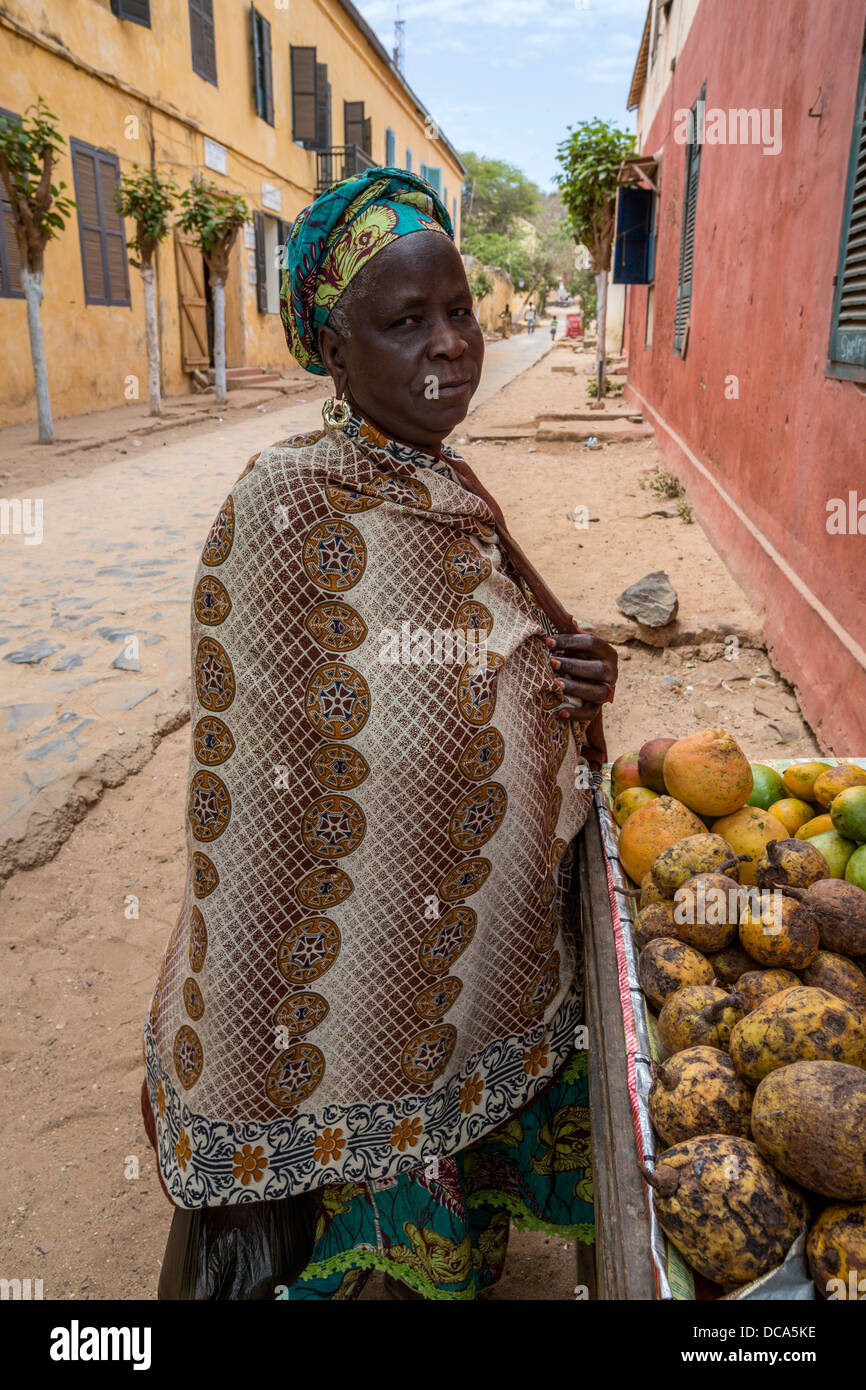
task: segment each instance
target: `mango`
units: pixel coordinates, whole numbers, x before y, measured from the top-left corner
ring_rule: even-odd
[[[806,888],[820,879],[830,877],[828,861],[813,844],[795,838],[769,841],[755,866],[755,879],[758,886],[764,888],[791,886]]]
[[[753,780],[753,791],[746,804],[766,810],[783,795],[783,785],[781,775],[775,770],[764,764],[752,763],[751,768]]]
[[[833,830],[833,824],[832,819],[828,812],[818,816],[813,816],[813,818],[802,826],[797,830],[796,838],[803,839],[809,839],[818,834]]]
[[[845,880],[861,889],[866,891],[866,844],[854,851],[847,862],[845,872]]]
[[[866,975],[859,966],[845,955],[821,950],[809,966],[803,969],[801,973],[803,983],[811,987],[821,988],[844,1000],[866,1019]]]
[[[834,797],[830,811],[833,827],[842,836],[861,844],[866,841],[866,786],[853,786],[844,789]]]
[[[813,791],[814,799],[822,806],[829,808],[837,795],[847,788],[858,786],[866,786],[866,769],[850,763],[841,763],[830,768],[815,780]]]
[[[677,929],[674,923],[674,904],[666,901],[653,903],[640,910],[634,919],[633,934],[636,949],[640,952],[654,939],[673,938],[677,935]]]
[[[653,1126],[666,1145],[673,1145],[704,1134],[732,1134],[749,1137],[752,1093],[738,1076],[729,1056],[716,1047],[698,1046],[677,1053],[658,1069],[649,1092],[648,1107]]]
[[[677,740],[671,737],[661,737],[647,741],[641,748],[638,755],[639,773],[642,785],[655,791],[660,794],[668,794],[663,774],[664,759],[668,750]]]
[[[744,1013],[743,1003],[736,995],[711,985],[686,985],[674,993],[662,1007],[658,1020],[658,1035],[664,1055],[669,1056],[692,1046],[707,1045],[727,1050],[732,1028]]]
[[[669,748],[664,758],[663,773],[668,793],[699,814],[705,816],[725,816],[733,813],[745,805],[753,790],[753,779],[750,765],[736,741],[722,729],[710,729],[678,740]]]
[[[714,977],[712,967],[701,953],[679,941],[669,937],[652,940],[640,953],[638,961],[638,978],[641,989],[654,1007],[659,1011],[670,996],[685,985],[711,984]]]
[[[614,802],[620,793],[630,787],[638,787],[640,783],[638,764],[638,755],[635,750],[621,755],[613,763],[611,769],[611,798]]]
[[[664,850],[682,838],[704,832],[704,826],[697,816],[679,801],[667,796],[659,796],[629,816],[620,833],[618,848],[620,860],[626,872],[636,883],[640,883],[658,855]]]
[[[752,1281],[781,1264],[802,1227],[807,1211],[804,1195],[766,1161],[755,1144],[742,1136],[714,1134],[696,1137],[663,1151],[651,1172],[643,1167],[644,1177],[654,1190],[654,1205],[660,1228],[700,1275],[724,1286],[736,1286]]]
[[[712,827],[713,832],[722,836],[731,846],[733,853],[748,855],[748,862],[741,863],[739,874],[740,883],[752,886],[755,882],[755,867],[768,842],[773,839],[781,840],[787,838],[787,831],[783,824],[770,814],[758,808],[746,806],[732,814],[714,821]]]
[[[866,1295],[866,1289],[862,1281],[866,1280],[866,1202],[854,1203],[832,1203],[823,1210],[808,1234],[806,1250],[811,1275],[820,1295],[837,1301],[862,1300]]]
[[[754,1097],[752,1116],[752,1135],[761,1152],[779,1171],[811,1191],[844,1201],[866,1200],[866,1073],[860,1067],[839,1061],[798,1061],[773,1071],[760,1082]]]
[[[773,1070],[804,1060],[824,1060],[842,1062],[859,1067],[866,1063],[866,1026],[858,1013],[844,1001],[823,989],[798,986],[774,994],[736,1024],[730,1035],[730,1055],[740,1076],[750,1084],[757,1084]]]
[[[744,1002],[747,1013],[751,1013],[767,999],[785,989],[795,987],[801,983],[799,977],[791,971],[783,969],[761,969],[746,972],[739,977],[736,984],[736,992]]]
[[[785,791],[788,795],[807,801],[816,801],[813,792],[814,784],[818,777],[831,769],[831,764],[822,761],[809,760],[801,762],[793,763],[782,773],[782,784]]]
[[[766,893],[769,902],[765,908],[761,900],[741,911],[738,929],[741,946],[759,963],[768,968],[799,970],[813,961],[819,950],[819,931],[812,914],[791,896],[782,896],[781,892]]]
[[[789,797],[780,799],[769,806],[769,812],[782,822],[786,827],[790,836],[796,836],[800,828],[811,820],[814,816],[814,808],[811,804],[797,798]]]
[[[856,848],[855,842],[841,835],[834,829],[810,837],[808,842],[816,848],[824,857],[827,862],[830,872],[830,877],[840,879],[844,878],[848,862]]]
[[[613,815],[618,826],[622,826],[629,816],[648,802],[656,798],[657,793],[643,787],[630,787],[619,793],[613,803]]]

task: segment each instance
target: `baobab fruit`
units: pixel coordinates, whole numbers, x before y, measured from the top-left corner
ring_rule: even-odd
[[[736,861],[728,844],[721,836],[704,832],[685,837],[667,848],[656,857],[651,868],[652,877],[663,893],[667,896],[671,895],[688,879],[697,874],[718,872],[723,864],[727,864],[736,872]]]
[[[659,1068],[650,1089],[648,1103],[650,1117],[656,1131],[668,1146],[705,1134],[733,1134],[749,1137],[752,1092],[739,1078],[728,1054],[716,1047],[698,1046],[677,1053]]]
[[[727,1050],[732,1029],[743,1016],[744,1011],[742,1002],[736,994],[731,994],[712,985],[687,985],[675,992],[662,1007],[658,1020],[658,1034],[664,1056],[670,1056],[691,1047],[705,1045]]]
[[[846,1001],[866,1019],[866,974],[847,956],[827,951],[819,951],[812,963],[801,972],[802,980],[807,986],[821,988]]]
[[[755,885],[755,867],[768,842],[773,839],[784,839],[787,835],[786,827],[771,814],[756,807],[746,806],[734,813],[715,820],[712,825],[713,832],[722,836],[730,844],[732,853],[748,856],[740,865],[739,882],[745,885]]]
[[[681,940],[708,955],[722,950],[737,938],[739,907],[738,897],[739,885],[725,873],[696,874],[687,880],[675,892],[673,918],[676,936]]]
[[[744,1080],[755,1086],[772,1071],[800,1061],[827,1060],[862,1067],[866,1061],[866,1027],[859,1013],[844,1001],[823,989],[799,985],[772,995],[735,1025],[730,1036],[729,1051],[737,1071]]]
[[[663,767],[665,756],[668,750],[677,740],[671,737],[660,737],[645,742],[638,753],[638,764],[641,785],[652,789],[660,794],[668,793],[663,774]]]
[[[714,977],[712,967],[701,953],[675,939],[669,937],[653,940],[641,951],[638,962],[638,977],[641,988],[655,1009],[661,1009],[670,996],[685,985],[711,984]]]
[[[663,773],[668,792],[700,815],[720,817],[729,815],[743,808],[754,790],[751,766],[737,743],[725,730],[716,728],[703,731],[676,741],[668,750],[664,758]]]
[[[833,878],[818,881],[807,890],[787,890],[812,917],[816,925],[822,949],[853,957],[866,953],[866,891],[844,880]]]
[[[820,949],[818,927],[811,912],[794,898],[775,890],[765,895],[772,901],[766,906],[761,902],[765,894],[758,895],[758,901],[741,911],[738,929],[741,946],[759,963],[768,968],[799,970],[812,962]]]
[[[720,951],[711,953],[708,958],[714,970],[717,982],[723,987],[734,987],[744,972],[755,970],[755,961],[744,949],[736,939],[731,944]]]
[[[860,1300],[866,1297],[866,1202],[854,1203],[833,1203],[823,1210],[809,1233],[806,1250],[810,1271],[815,1284],[822,1297],[838,1300]]]
[[[634,921],[633,935],[636,949],[641,952],[651,941],[662,938],[674,938],[677,929],[674,924],[674,908],[673,903],[665,901],[650,904],[638,912]]]
[[[753,1142],[740,1136],[718,1134],[703,1136],[675,1145],[662,1153],[652,1171],[643,1168],[644,1177],[654,1190],[654,1205],[661,1229],[699,1274],[728,1288],[750,1282],[782,1263],[802,1226],[807,1214],[805,1196],[770,1165]]]
[[[640,883],[660,853],[679,840],[705,831],[703,824],[696,815],[680,802],[668,796],[659,796],[629,816],[620,833],[618,845],[619,858],[627,873],[635,883]]]
[[[664,901],[666,897],[658,888],[653,879],[650,870],[643,877],[641,881],[640,896],[640,908],[642,909],[648,905],[655,902]]]
[[[782,1173],[812,1191],[841,1201],[866,1201],[866,1073],[860,1067],[831,1060],[799,1061],[771,1072],[760,1083],[755,1094],[752,1113],[752,1135],[762,1154]]]
[[[819,880],[830,878],[830,868],[823,854],[808,841],[792,838],[779,840],[770,840],[755,865],[755,881],[759,887],[768,889],[784,886],[793,886],[807,888]]]
[[[750,970],[740,976],[736,984],[736,992],[743,1001],[747,1014],[752,1012],[767,999],[783,990],[798,986],[801,982],[800,978],[791,971],[783,969]]]

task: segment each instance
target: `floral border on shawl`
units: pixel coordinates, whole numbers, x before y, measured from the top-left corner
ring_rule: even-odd
[[[319,1113],[303,1112],[267,1123],[214,1121],[193,1111],[178,1091],[160,1059],[148,1020],[144,1034],[148,1092],[157,1130],[160,1170],[174,1204],[191,1209],[257,1200],[274,1200],[317,1188],[326,1183],[369,1182],[461,1150],[509,1118],[544,1088],[571,1052],[582,1009],[581,993],[572,989],[549,1024],[538,1023],[524,1034],[497,1039],[470,1057],[464,1067],[431,1095],[373,1104],[328,1105]],[[403,1153],[391,1141],[400,1121],[421,1121],[415,1145]],[[543,1043],[549,1048],[546,1064],[535,1077],[526,1073],[526,1051]],[[467,1084],[475,1097],[472,1110],[465,1105]]]

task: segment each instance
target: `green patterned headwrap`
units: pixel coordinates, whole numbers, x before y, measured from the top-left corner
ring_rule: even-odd
[[[423,230],[433,230],[453,237],[453,228],[446,207],[427,182],[412,173],[398,169],[376,167],[332,186],[297,216],[286,244],[286,263],[281,280],[280,311],[290,351],[304,369],[319,375],[328,375],[318,349],[318,333],[343,291],[371,258],[401,236]]]

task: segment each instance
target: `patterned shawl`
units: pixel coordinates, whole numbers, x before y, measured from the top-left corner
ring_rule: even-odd
[[[408,171],[378,167],[334,185],[301,212],[294,223],[286,245],[286,261],[281,284],[281,315],[289,349],[300,365],[313,374],[328,375],[318,350],[318,332],[342,293],[371,258],[401,236],[426,229],[453,237],[452,224],[445,206],[426,181]]]
[[[188,874],[184,903],[166,950],[145,1029],[147,1111],[165,1187],[175,1204],[189,1208],[284,1197],[334,1182],[384,1180],[411,1166],[454,1153],[512,1116],[546,1085],[568,1055],[580,1010],[575,943],[563,913],[574,836],[587,815],[588,796],[575,788],[577,750],[555,692],[543,637],[550,626],[501,549],[490,506],[458,482],[461,460],[445,449],[440,459],[389,441],[356,416],[346,431],[324,431],[273,445],[251,461],[217,515],[202,551],[192,602],[192,742],[187,807]],[[451,642],[455,631],[489,631],[486,649]]]

